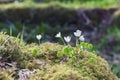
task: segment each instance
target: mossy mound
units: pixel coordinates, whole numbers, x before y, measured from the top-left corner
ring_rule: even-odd
[[[78,71],[74,70],[74,68],[70,68],[69,66],[63,65],[55,65],[50,67],[45,71],[39,72],[35,75],[39,77],[37,77],[39,80],[49,80],[47,79],[52,80],[81,80],[79,79],[83,80],[81,75],[80,75]],[[31,80],[35,79],[36,77],[34,76],[30,78],[32,79]]]
[[[22,45],[19,45],[24,43],[20,43],[22,42],[18,39],[11,36],[5,35],[7,33],[0,33],[0,38],[1,36],[0,41],[0,46],[1,44],[0,48],[0,52],[3,59],[1,60],[8,61],[14,61],[19,60],[21,55],[23,55],[21,53],[20,46]]]
[[[4,69],[0,68],[0,80],[14,80],[10,75],[10,73],[5,71]]]
[[[0,33],[0,44],[3,46],[0,46],[1,51],[1,55],[0,56],[2,57],[1,60],[4,61],[8,61],[8,60],[17,62],[19,70],[23,68],[27,68],[31,70],[35,69],[39,69],[39,71],[34,75],[30,77],[31,79],[32,80],[36,80],[36,78],[39,80],[119,80],[111,71],[108,64],[105,60],[98,56],[90,52],[86,51],[79,55],[76,55],[77,59],[76,61],[69,61],[71,60],[66,61],[63,59],[67,57],[64,57],[60,58],[56,56],[57,52],[62,50],[65,47],[62,45],[60,45],[56,43],[53,43],[47,42],[40,45],[34,44],[35,43],[30,44],[26,44],[18,39],[14,37],[12,37],[2,33]],[[5,40],[9,37],[10,37],[7,41]]]
[[[76,68],[80,73],[83,77],[87,78],[89,78],[85,80],[115,80],[118,78],[112,77],[108,77],[109,75],[113,75],[113,73],[111,73],[108,63],[103,59],[100,57],[93,54],[89,52],[85,51],[84,53],[80,55],[78,59],[75,63],[73,62],[68,65],[73,66],[71,67]]]

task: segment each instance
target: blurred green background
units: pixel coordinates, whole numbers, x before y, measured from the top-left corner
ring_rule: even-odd
[[[85,36],[86,40],[86,41],[91,43],[95,46],[97,50],[97,54],[103,57],[108,61],[113,72],[119,77],[120,77],[120,5],[120,0],[0,0],[0,31],[2,31],[7,32],[9,35],[12,29],[12,34],[13,36],[17,36],[21,34],[22,32],[24,35],[24,39],[26,43],[30,43],[37,42],[37,41],[35,36],[38,34],[42,34],[43,36],[42,42],[50,41],[53,42],[57,42],[60,40],[58,40],[54,37],[56,33],[61,32],[62,32],[62,35],[72,35],[74,31],[78,29],[82,30]],[[74,37],[73,39],[73,43],[75,41]]]

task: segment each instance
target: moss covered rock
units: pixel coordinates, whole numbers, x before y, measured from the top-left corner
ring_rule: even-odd
[[[1,68],[0,69],[0,80],[15,80],[11,77],[10,73]]]
[[[7,33],[0,33],[0,38],[1,36],[0,41],[0,52],[1,54],[0,55],[2,56],[2,60],[7,61],[16,61],[17,60],[18,61],[19,60],[21,55],[23,55],[21,53],[20,46],[22,45],[19,45],[24,43],[20,43],[22,42],[17,38],[11,37],[13,36],[5,35]]]
[[[112,72],[107,62],[102,58],[92,53],[87,51],[83,51],[83,53],[78,55],[74,55],[77,57],[77,60],[75,61],[68,60],[68,61],[63,60],[67,57],[64,57],[60,58],[56,56],[57,52],[62,50],[65,47],[62,45],[60,45],[56,43],[52,43],[48,42],[38,45],[33,43],[31,44],[26,44],[17,38],[6,35],[7,34],[0,33],[0,45],[1,52],[0,56],[2,57],[1,60],[5,62],[9,61],[8,60],[17,62],[18,66],[19,69],[26,68],[31,69],[29,70],[38,69],[40,70],[29,78],[32,80],[37,80],[35,79],[42,80],[119,80]],[[10,80],[12,80],[11,78]]]
[[[81,74],[79,74],[79,72],[75,70],[75,69],[70,67],[66,65],[56,65],[49,67],[46,71],[38,72],[36,75],[36,76],[31,77],[31,80],[35,79],[35,78],[41,80],[83,80]],[[36,77],[37,75],[37,78]]]

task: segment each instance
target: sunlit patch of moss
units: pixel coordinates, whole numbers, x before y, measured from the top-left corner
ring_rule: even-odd
[[[31,77],[31,80],[35,80],[37,78],[39,80],[49,80],[47,79],[52,80],[83,80],[81,74],[78,73],[80,72],[73,70],[75,69],[68,67],[70,66],[62,65],[55,65],[51,67],[50,67],[44,71],[41,71],[36,74],[36,76]]]
[[[113,74],[110,69],[108,64],[105,60],[98,56],[86,51],[84,51],[84,53],[80,55],[78,59],[77,58],[76,62],[68,62],[68,65],[73,67],[77,69],[81,74],[82,76],[91,78],[93,80],[98,80],[98,79],[102,80],[106,79],[104,80],[118,80],[118,78],[114,75]],[[90,60],[92,57],[94,60],[92,63]],[[107,77],[110,76],[111,75],[111,77]]]
[[[19,67],[22,68],[24,68],[32,70],[36,69],[40,69],[40,70],[48,67],[52,65],[49,63],[48,62],[48,61],[40,59],[35,59],[33,60],[27,60],[29,61],[24,60],[20,63]]]
[[[79,55],[75,55],[77,56],[77,60],[75,61],[70,61],[63,63],[66,64],[69,66],[73,66],[71,67],[75,69],[79,72],[79,75],[80,73],[82,77],[83,75],[85,79],[83,79],[83,80],[87,79],[85,80],[99,80],[97,79],[105,80],[103,79],[112,80],[118,80],[118,79],[111,71],[108,64],[105,60],[98,56],[94,54],[87,51],[85,51],[81,54]],[[62,50],[62,48],[65,46],[60,46],[62,45],[46,42],[48,43],[44,43],[39,46],[40,49],[38,50],[42,50],[41,53],[43,55],[44,59],[51,60],[51,61],[59,59],[60,58],[56,57],[56,55],[57,51]],[[108,76],[111,75],[111,77]],[[53,50],[51,49],[54,48]],[[92,62],[91,60],[92,58]]]
[[[2,56],[2,60],[7,61],[5,60],[10,61],[19,61],[20,60],[22,55],[21,52],[20,47],[23,46],[19,43],[22,42],[17,38],[7,35],[3,34],[5,33],[0,33],[0,52],[1,54],[0,55]],[[22,44],[24,44],[23,42]]]
[[[0,80],[14,80],[10,74],[1,68],[0,69]]]
[[[5,40],[7,45],[7,42],[8,41],[15,43],[17,46],[24,46],[25,45],[25,41],[24,43],[23,40],[21,44],[21,40],[18,38],[11,36],[7,35],[6,32],[0,32],[0,45],[4,44]],[[7,41],[6,41],[6,40],[7,40]]]
[[[56,43],[53,43],[48,42],[41,44],[39,47],[40,53],[46,58],[44,59],[53,60],[54,60],[58,58],[56,54],[56,53],[62,49],[63,47],[63,46]]]

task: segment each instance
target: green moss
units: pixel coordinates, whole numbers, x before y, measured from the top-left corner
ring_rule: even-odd
[[[45,67],[47,65],[43,65],[45,64],[50,64],[50,65],[54,64],[55,60],[59,58],[56,56],[57,51],[60,51],[61,50],[63,46],[56,43],[52,44],[54,43],[45,42],[47,43],[44,43],[40,45],[34,44],[34,43],[27,45],[23,47],[22,46],[22,51],[21,51],[24,56],[24,59],[21,61],[25,61],[23,62],[25,63],[21,62],[21,67],[24,68],[24,67],[27,68],[31,69],[36,68],[41,68],[39,69],[43,68],[43,66]],[[34,49],[38,52],[35,54],[32,53]],[[45,63],[43,64],[41,63]]]
[[[23,43],[20,44],[21,41],[19,39],[9,36],[10,35],[5,35],[5,33],[0,33],[0,47],[1,53],[0,51],[1,54],[0,55],[2,56],[2,60],[7,61],[5,60],[12,61],[19,61],[22,55],[21,52],[20,47],[21,47]]]
[[[52,80],[118,80],[118,78],[114,76],[111,72],[106,69],[106,72],[105,69],[103,73],[102,70],[103,71],[101,68],[102,71],[99,71],[99,65],[97,69],[99,73],[95,73],[92,69],[92,67],[90,70],[90,68],[86,66],[86,68],[84,65],[84,69],[78,68],[80,69],[75,69],[74,67],[70,67],[70,66],[64,64],[64,65],[62,64],[60,65],[55,65],[48,68],[44,70],[42,70],[36,74],[37,75],[31,77],[31,80],[35,80],[36,78],[40,80],[44,79],[45,80],[49,80],[47,79]],[[103,75],[105,76],[102,76]]]
[[[77,62],[69,62],[68,64],[74,68],[75,68],[80,72],[82,76],[87,77],[88,77],[92,80],[98,80],[98,79],[102,80],[106,79],[104,80],[117,80],[117,77],[114,75],[113,74],[110,69],[108,63],[103,59],[102,58],[91,53],[86,51],[84,51],[84,53],[79,56],[78,60],[75,61]],[[91,58],[95,60],[91,62]],[[107,77],[110,75],[111,75],[111,77]]]
[[[11,76],[10,74],[7,74],[9,73],[4,70],[0,68],[0,80],[14,80]]]
[[[75,69],[68,67],[70,66],[62,65],[55,65],[53,66],[48,68],[47,70],[43,71],[37,73],[36,75],[38,79],[39,80],[49,80],[47,79],[52,80],[81,80],[82,78],[82,76],[78,73],[80,72],[73,70]],[[37,78],[34,76],[30,78],[32,79],[30,80],[34,80]]]
[[[1,52],[1,56],[3,61],[7,61],[8,59],[12,61],[16,61],[19,65],[19,68],[28,68],[32,70],[33,69],[39,69],[40,71],[39,73],[39,71],[33,76],[31,76],[31,80],[36,80],[37,77],[38,79],[39,80],[72,80],[70,79],[75,80],[118,80],[118,79],[111,71],[107,62],[102,58],[98,56],[87,51],[85,51],[81,54],[77,55],[76,53],[77,60],[75,61],[66,61],[66,57],[64,57],[60,58],[56,56],[57,52],[62,50],[65,47],[62,45],[60,45],[56,43],[52,43],[48,42],[38,45],[33,43],[31,44],[25,44],[24,41],[22,45],[20,44],[20,40],[14,37],[9,37],[11,38],[6,41],[6,40],[9,36],[7,35],[2,33],[0,33],[0,44],[3,46],[0,46]],[[33,50],[35,49],[36,50],[36,54],[33,54]],[[56,59],[59,62],[55,63]],[[2,44],[5,43],[4,45]]]

